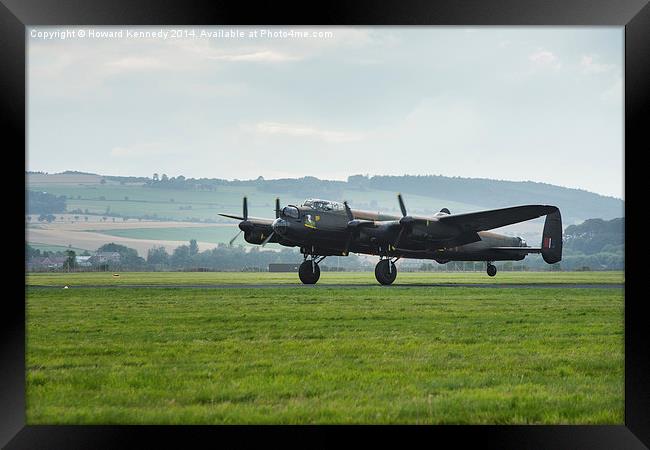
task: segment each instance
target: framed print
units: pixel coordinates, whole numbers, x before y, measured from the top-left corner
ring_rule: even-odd
[[[308,10],[295,3],[272,4],[116,2],[1,1],[2,104],[11,174],[24,173],[24,285],[4,300],[0,442],[8,448],[135,447],[140,439],[166,444],[230,438],[248,443],[254,433],[266,440],[303,438],[335,443],[340,431],[383,440],[391,433],[493,448],[647,448],[650,442],[647,336],[638,261],[644,240],[639,232],[641,152],[649,107],[650,8],[646,2],[361,2],[322,5]]]

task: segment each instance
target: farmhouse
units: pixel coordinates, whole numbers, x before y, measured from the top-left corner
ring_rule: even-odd
[[[89,260],[93,257],[91,256],[76,256],[75,259],[76,265],[80,267],[91,267],[93,263]]]
[[[36,257],[31,259],[27,264],[27,269],[29,270],[37,268],[45,268],[52,269],[61,268],[65,262],[67,258],[65,257],[47,256],[49,257]]]
[[[119,263],[121,258],[119,252],[97,252],[89,258],[89,262],[93,265],[108,264],[115,264]]]

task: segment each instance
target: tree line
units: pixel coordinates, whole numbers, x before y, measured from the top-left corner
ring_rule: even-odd
[[[97,249],[96,253],[109,252],[114,252],[120,255],[119,261],[109,261],[102,263],[102,267],[93,266],[90,270],[176,271],[191,270],[222,271],[244,271],[248,270],[265,271],[270,263],[283,263],[294,264],[302,261],[303,257],[297,250],[288,248],[277,251],[263,251],[256,247],[251,248],[247,251],[243,246],[230,247],[225,244],[219,244],[214,248],[200,252],[196,240],[192,239],[186,245],[182,245],[176,248],[170,253],[162,246],[154,247],[148,250],[146,257],[139,256],[136,250],[120,244],[110,243],[103,245]],[[53,251],[42,251],[26,244],[26,262],[32,261],[36,258],[53,256],[67,258],[62,270],[84,270],[75,260],[77,255],[73,250]],[[363,264],[361,259],[355,255],[338,259],[332,266],[350,270],[362,268]],[[91,256],[90,252],[84,251],[81,255]]]
[[[25,192],[27,200],[27,214],[35,214],[45,216],[43,217],[58,213],[62,213],[66,211],[66,196],[58,196],[45,192],[30,190],[26,190]]]

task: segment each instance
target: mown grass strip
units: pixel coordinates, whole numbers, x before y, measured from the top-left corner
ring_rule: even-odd
[[[27,418],[28,424],[185,423],[518,423],[623,424],[623,292],[609,289],[541,289],[409,288],[395,290],[364,288],[349,290],[334,287],[318,290],[264,289],[209,290],[193,289],[119,289],[47,290],[27,288]]]

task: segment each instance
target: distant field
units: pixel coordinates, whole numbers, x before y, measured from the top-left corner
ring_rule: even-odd
[[[624,404],[623,291],[618,289],[490,289],[455,287],[367,288],[348,289],[325,285],[319,289],[274,288],[210,290],[201,289],[27,288],[26,419],[28,424],[389,423],[478,424],[623,424]],[[28,275],[28,284],[153,282],[192,283],[227,279],[232,283],[286,281],[296,274],[123,274],[117,282],[111,274],[67,275]],[[509,281],[566,280],[575,274],[545,274],[505,277]],[[371,278],[368,274],[325,274],[322,280]],[[576,275],[600,283],[608,274],[592,273]],[[450,279],[486,279],[475,274],[458,274]],[[443,280],[443,275],[418,274],[419,279]]]
[[[104,214],[107,209],[114,214],[131,216],[154,215],[175,219],[188,220],[192,218],[201,220],[210,219],[230,223],[227,219],[220,218],[217,213],[226,212],[236,214],[241,212],[243,195],[248,197],[250,216],[273,218],[275,194],[261,191],[252,186],[227,186],[219,187],[214,191],[178,190],[145,187],[134,185],[102,184],[75,184],[71,182],[41,182],[42,177],[29,183],[29,189],[40,190],[57,195],[67,195],[67,210],[79,209],[94,214]],[[399,210],[395,192],[375,190],[348,190],[344,192],[345,198],[331,198],[339,201],[348,200],[354,209],[356,203],[368,203],[374,199],[383,212],[399,214]],[[433,213],[445,206],[456,212],[464,212],[481,209],[477,205],[442,200],[422,195],[409,195],[405,197],[412,213]],[[298,195],[280,195],[282,204],[300,204],[313,194],[306,193]]]
[[[199,231],[202,227],[223,228],[223,234],[231,233],[227,241],[238,232],[236,226],[226,225],[215,226],[203,223],[179,222],[168,221],[164,222],[131,220],[125,221],[90,222],[69,220],[71,216],[63,216],[64,220],[58,220],[52,223],[29,223],[26,229],[28,243],[35,242],[53,246],[69,246],[93,251],[107,243],[113,242],[136,249],[141,257],[146,257],[149,249],[155,246],[164,246],[170,254],[176,247],[187,244],[190,239],[170,240],[145,237],[138,229],[147,229],[150,234],[156,235],[158,228],[175,229],[179,235],[184,236],[182,229],[190,227]],[[198,240],[198,246],[201,251],[214,248],[216,243]],[[139,237],[133,238],[128,236],[126,230],[130,230]],[[245,244],[244,240],[240,239],[238,244]],[[107,234],[106,231],[110,231],[115,234]],[[121,230],[126,236],[120,235]]]
[[[174,228],[154,228],[114,229],[102,230],[101,234],[139,239],[171,240],[184,241],[188,241],[192,239],[199,241],[214,243],[228,243],[239,230],[237,226],[237,222],[234,220],[232,226],[196,227]],[[248,245],[242,238],[239,243]]]
[[[81,175],[28,175],[28,188],[66,196],[67,211],[81,210],[79,225],[89,213],[89,222],[93,222],[93,215],[103,215],[109,213],[118,215],[114,222],[117,226],[123,217],[141,217],[145,215],[155,218],[196,222],[208,220],[218,223],[236,225],[236,221],[219,217],[219,213],[241,214],[242,197],[247,195],[249,202],[249,214],[254,217],[274,218],[274,204],[276,193],[266,192],[249,185],[218,186],[214,191],[184,190],[153,188],[135,184],[121,184],[111,181],[100,185],[101,177]],[[390,190],[368,189],[357,189],[349,187],[330,200],[347,201],[355,208],[400,215],[395,191]],[[465,203],[445,200],[430,193],[414,194],[410,193],[404,196],[410,214],[430,215],[445,207],[455,213],[459,213],[486,209],[477,204]],[[544,221],[538,219],[527,222],[516,224],[497,230],[506,234],[522,236],[532,245],[538,245]],[[280,194],[281,204],[301,204],[306,198],[319,196],[312,192],[297,192],[290,194]],[[232,236],[226,237],[223,231],[216,231],[202,242],[216,243],[229,241]],[[136,238],[155,242],[157,234],[153,233],[138,232]],[[137,248],[143,255],[153,245],[139,242]],[[186,233],[180,232],[181,238],[169,241],[187,240]],[[176,244],[162,244],[173,250]],[[120,232],[113,235],[128,237]],[[58,245],[59,241],[46,242]],[[107,222],[112,223],[113,218],[109,217]],[[175,234],[170,230],[169,235]],[[566,217],[566,224],[570,223]]]
[[[75,251],[77,253],[83,253],[86,249],[64,246],[44,244],[38,243],[34,243],[30,242],[29,245],[35,249],[39,249],[42,253],[43,251],[56,252],[61,252],[69,250]]]
[[[88,285],[151,284],[273,284],[295,283],[299,284],[298,273],[282,273],[200,272],[131,272],[121,273],[119,277],[113,277],[113,273],[105,272],[89,273],[43,273],[27,274],[26,285]],[[624,283],[624,272],[501,272],[494,278],[487,276],[484,272],[478,273],[467,272],[431,273],[422,272],[412,273],[400,272],[394,284],[476,283],[485,284],[520,283]],[[373,272],[322,272],[318,284],[377,284]]]

